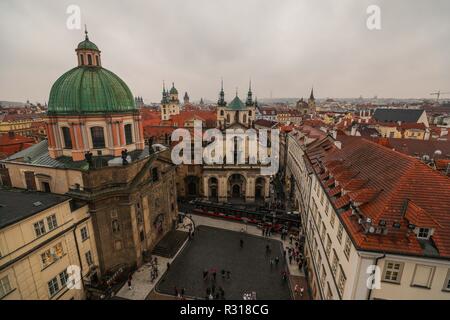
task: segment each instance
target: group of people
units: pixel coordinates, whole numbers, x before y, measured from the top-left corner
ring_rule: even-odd
[[[151,269],[150,273],[150,277],[152,284],[158,277],[159,273],[158,266],[158,262],[157,257],[153,257],[155,258],[150,262],[150,269]]]
[[[203,272],[203,280],[206,282],[210,281],[211,285],[206,288],[206,299],[209,300],[214,300],[225,299],[225,293],[224,289],[220,286],[216,289],[217,273],[217,269],[213,268],[209,270],[205,269]],[[224,279],[230,280],[231,278],[231,271],[223,269],[222,268],[221,273],[222,280],[226,280]]]
[[[273,226],[263,226],[262,229],[262,236],[265,237],[270,237],[272,234],[274,230],[273,231]]]
[[[185,300],[186,300],[185,296],[185,292],[186,292],[185,288],[182,288],[180,291],[175,285],[174,291],[175,295],[178,299]]]
[[[304,257],[302,253],[301,254],[302,249],[298,242],[295,242],[295,245],[291,247],[288,247],[287,250],[289,264],[293,264],[294,263],[298,264],[299,269],[301,272],[303,265],[304,261]],[[286,249],[285,252],[286,254]]]

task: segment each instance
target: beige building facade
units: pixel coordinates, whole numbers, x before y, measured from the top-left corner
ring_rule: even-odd
[[[86,295],[85,285],[97,276],[98,262],[94,232],[87,204],[74,205],[69,197],[59,195],[11,189],[6,190],[2,189],[0,195],[2,206],[2,222],[0,230],[0,299],[9,300],[57,300],[84,299]]]

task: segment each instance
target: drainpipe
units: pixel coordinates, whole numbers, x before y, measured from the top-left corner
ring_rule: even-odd
[[[385,258],[386,256],[386,255],[384,252],[383,255],[376,258],[375,261],[375,267],[373,272],[375,273],[376,272],[376,268],[378,264],[378,261]],[[371,299],[372,291],[374,289],[370,288],[369,289],[367,300],[370,300]],[[372,279],[372,285],[374,280],[375,279]]]
[[[85,288],[83,276],[83,272],[82,261],[81,256],[77,239],[76,232],[78,225],[77,223],[74,227],[73,232],[73,234],[75,242],[77,253],[79,261],[80,267],[80,272],[81,284],[84,290],[84,288]]]

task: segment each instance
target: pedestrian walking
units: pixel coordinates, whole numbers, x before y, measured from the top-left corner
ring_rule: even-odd
[[[297,283],[294,288],[294,295],[296,298],[299,293],[299,286]]]
[[[183,298],[185,294],[185,288],[182,288],[181,291],[181,297]]]
[[[231,277],[231,271],[227,271],[226,274],[227,272],[227,279],[230,279]]]
[[[293,264],[292,263],[293,256],[291,255],[289,255],[289,264]]]
[[[169,271],[170,267],[170,262],[167,262],[166,267],[167,265],[167,271]]]
[[[132,288],[132,274],[130,273],[128,277],[127,283],[128,283],[129,290],[133,289]]]
[[[302,286],[300,289],[300,297],[303,297],[304,289]]]
[[[243,239],[240,239],[240,248],[243,248],[244,243]]]
[[[174,290],[175,296],[178,297],[179,293],[178,289],[175,285]]]
[[[203,280],[206,280],[208,275],[208,270],[205,269],[203,272]]]
[[[275,264],[278,265],[279,261],[279,257],[277,257],[279,256],[275,257]]]
[[[287,254],[286,250],[283,250],[283,256],[285,259]]]
[[[292,245],[293,237],[293,236],[291,233],[289,237],[290,241],[291,246]]]
[[[221,271],[222,277],[222,279],[225,279],[225,276],[226,272],[223,268]]]

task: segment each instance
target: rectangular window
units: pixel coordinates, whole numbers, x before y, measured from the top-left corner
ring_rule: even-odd
[[[0,299],[5,296],[12,290],[10,284],[8,276],[6,276],[0,279]]]
[[[57,228],[58,224],[57,226],[57,220],[55,215],[50,215],[52,216],[47,217],[47,223],[49,232],[50,231]]]
[[[334,228],[336,215],[333,213],[332,212],[330,219],[330,224],[332,228]]]
[[[324,222],[322,222],[322,228],[321,237],[322,241],[325,241],[326,227]]]
[[[327,235],[326,251],[326,254],[328,258],[330,258],[331,248],[331,239],[329,235]]]
[[[326,277],[327,276],[326,271],[324,265],[322,265],[321,278],[321,287],[324,288]]]
[[[341,295],[343,295],[343,294],[345,287],[346,280],[346,276],[341,266],[340,268],[340,274],[338,284],[338,289]]]
[[[338,264],[339,261],[336,251],[333,251],[333,259],[331,268],[332,270],[333,275],[336,276]]]
[[[87,227],[85,226],[86,227],[82,227],[80,231],[82,240],[83,241],[87,240],[89,238],[88,233]]]
[[[51,248],[45,251],[41,254],[41,259],[43,267],[44,268],[55,262],[61,258],[62,258],[64,254],[63,250],[62,245],[63,244],[59,243],[58,244]]]
[[[447,276],[444,283],[443,290],[445,291],[449,291],[450,293],[450,269],[448,269]]]
[[[415,267],[412,284],[412,286],[415,286],[425,288],[430,288],[434,274],[436,268],[432,266],[422,265],[417,264]]]
[[[348,261],[349,259],[351,248],[351,239],[349,235],[347,235],[347,236],[344,248],[344,253],[347,259]]]
[[[100,149],[105,148],[105,143],[104,132],[103,127],[92,127],[91,130],[92,142],[94,150],[95,149]]]
[[[337,238],[340,244],[342,242],[343,228],[343,226],[340,222],[338,228]]]
[[[63,134],[64,146],[65,149],[72,149],[72,141],[70,131],[71,130],[67,127],[62,127],[61,129]]]
[[[129,145],[133,143],[132,128],[132,124],[126,124],[124,127],[125,134],[126,144]]]
[[[333,300],[333,296],[331,288],[329,283],[327,281],[327,294],[326,296],[327,300]]]
[[[50,193],[51,191],[50,184],[47,182],[42,182],[42,191],[45,192]]]
[[[36,190],[36,182],[34,172],[28,171],[24,172],[26,187],[28,190]]]
[[[430,237],[430,229],[428,228],[419,228],[417,236],[417,238],[422,239],[429,239]]]
[[[39,237],[45,234],[46,232],[45,225],[43,220],[37,221],[39,222],[34,223],[34,228],[36,236],[37,237]]]
[[[400,283],[401,279],[402,271],[403,271],[404,263],[399,262],[387,261],[386,262],[384,267],[383,278],[382,276],[383,281],[395,283]]]
[[[56,277],[54,278],[48,282],[48,286],[50,297],[53,297],[59,290],[59,285]]]
[[[68,276],[67,270],[65,270],[59,274],[60,282],[62,287],[65,287],[67,285],[67,281],[69,277],[69,274]]]
[[[89,266],[93,265],[93,260],[92,256],[91,251],[87,251],[85,254],[86,261],[88,265]]]

